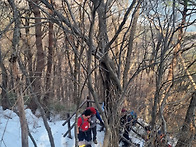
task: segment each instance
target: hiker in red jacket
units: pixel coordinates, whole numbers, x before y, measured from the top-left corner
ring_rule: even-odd
[[[86,144],[90,144],[91,138],[91,133],[89,128],[90,128],[89,118],[91,117],[92,112],[88,109],[89,110],[85,110],[83,114],[78,118],[77,127],[77,132],[79,143],[78,142],[79,146]]]

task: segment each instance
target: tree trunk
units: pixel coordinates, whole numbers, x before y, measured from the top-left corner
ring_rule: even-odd
[[[21,134],[22,138],[21,136],[22,143],[22,147],[26,147],[30,146],[28,144],[28,133],[29,135],[28,131],[28,127],[27,122],[25,115],[24,104],[23,96],[21,88],[22,86],[20,82],[18,85],[18,93],[19,91],[18,96],[18,106],[19,114],[21,129],[22,131],[21,132],[22,136]]]
[[[22,84],[20,83],[20,79],[19,74],[17,62],[18,55],[17,54],[17,49],[19,48],[20,30],[20,16],[17,8],[14,1],[12,0],[8,0],[9,3],[13,10],[13,16],[15,20],[15,23],[13,37],[12,44],[13,52],[9,61],[10,61],[11,68],[13,72],[13,81],[16,87],[14,88],[16,89],[15,92],[17,93],[18,103],[18,107],[20,120],[21,130],[21,134],[22,138],[21,139],[22,143],[22,147],[28,147],[28,128],[26,119],[25,115],[24,106],[24,102],[22,94]]]
[[[30,37],[30,30],[28,26],[29,26],[30,21],[29,17],[30,18],[31,13],[29,11],[26,15],[25,24],[25,32],[26,42],[26,46],[27,50],[26,48],[25,53],[26,58],[27,58],[25,62],[27,63],[27,70],[29,74],[30,81],[32,84],[33,80],[33,64],[32,59],[33,55],[31,49],[31,45],[30,40],[31,42]],[[28,78],[26,78],[26,83],[29,83],[27,82],[28,80]],[[26,85],[29,86],[28,84]]]
[[[190,147],[193,145],[191,144],[196,132],[196,129],[194,125],[195,121],[194,119],[196,104],[196,90],[192,95],[192,97],[186,114],[186,119],[185,117],[184,123],[180,132],[180,136],[178,141],[176,147]]]
[[[2,85],[1,100],[1,105],[2,103],[3,110],[8,109],[10,107],[9,102],[7,95],[7,86],[8,78],[6,69],[3,63],[2,57],[1,46],[1,42],[0,45],[0,65],[2,73],[1,75],[2,77]],[[1,35],[0,37],[0,42],[1,40]]]
[[[29,85],[30,92],[32,96],[34,99],[34,101],[38,107],[41,113],[42,118],[44,123],[44,125],[47,131],[49,138],[51,146],[51,147],[55,147],[54,140],[53,138],[51,129],[49,125],[48,124],[45,112],[43,108],[39,102],[37,98],[37,95],[34,93],[32,85],[30,83],[30,79],[31,78],[27,78],[27,85]],[[23,73],[23,75],[27,76],[28,77],[28,75],[24,68],[21,66],[22,67],[21,69]],[[34,141],[35,140],[32,140],[34,144],[35,147],[36,147],[36,145]],[[17,62],[21,63],[19,64],[22,65],[20,60]],[[29,132],[29,134],[32,139],[32,136],[30,134]]]
[[[47,65],[46,78],[46,84],[45,82],[46,89],[46,93],[43,100],[44,108],[44,109],[46,113],[47,118],[50,119],[50,114],[48,106],[50,97],[51,89],[51,75],[52,69],[53,53],[53,35],[54,33],[53,28],[53,24],[50,20],[49,23],[49,30],[48,39],[49,37],[48,44],[49,42],[48,51]],[[50,10],[49,9],[49,14],[53,15],[52,14],[52,11]],[[51,2],[51,0],[50,0],[50,4]]]
[[[123,75],[123,88],[125,88],[127,84],[128,79],[127,76],[128,78],[128,73],[130,69],[131,61],[131,55],[133,48],[133,43],[134,39],[137,26],[138,16],[139,18],[140,8],[139,10],[140,5],[138,5],[138,9],[137,7],[136,12],[134,12],[133,23],[132,21],[131,27],[129,39],[127,52],[126,59],[125,67]]]
[[[38,0],[33,0],[33,2],[30,2],[30,5],[34,14],[35,18],[35,29],[36,41],[37,55],[36,70],[34,75],[35,77],[35,79],[33,83],[34,88],[34,92],[36,93],[38,100],[40,103],[41,91],[41,81],[42,71],[44,67],[44,53],[42,43],[42,39],[41,22],[41,15],[38,7],[37,6],[39,2]],[[34,114],[37,108],[38,107],[33,98],[32,98],[31,102],[29,106]]]

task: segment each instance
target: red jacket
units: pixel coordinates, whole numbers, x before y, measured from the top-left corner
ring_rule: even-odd
[[[81,131],[87,131],[89,129],[90,125],[89,120],[88,122],[88,118],[86,119],[83,118],[82,120],[82,118],[84,116],[79,117],[78,120],[77,125]]]

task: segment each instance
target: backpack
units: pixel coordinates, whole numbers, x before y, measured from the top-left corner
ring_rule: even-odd
[[[132,124],[134,127],[137,121],[137,115],[135,111],[134,113],[133,109],[128,115],[128,122],[132,122]]]
[[[92,115],[89,119],[90,125],[92,126],[96,126],[96,118],[97,120],[96,115]]]
[[[130,113],[130,115],[131,115],[133,119],[137,119],[137,115],[135,111],[134,113],[133,109]]]
[[[128,117],[128,121],[133,121],[137,120],[137,115],[135,111],[134,113],[133,109],[129,114]]]
[[[79,130],[84,132],[88,130],[89,128],[89,124],[88,120],[86,121],[84,121],[84,119],[81,115],[80,117],[82,121],[81,126],[80,124]]]

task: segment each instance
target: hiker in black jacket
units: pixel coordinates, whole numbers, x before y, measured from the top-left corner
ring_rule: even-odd
[[[128,121],[128,115],[127,110],[123,108],[121,111],[121,115],[120,124],[122,128],[123,132],[123,136],[125,139],[122,138],[121,141],[123,142],[123,146],[121,147],[128,147],[129,145],[129,143],[125,140],[129,140],[127,141],[132,142],[130,136],[129,138],[130,125]]]

